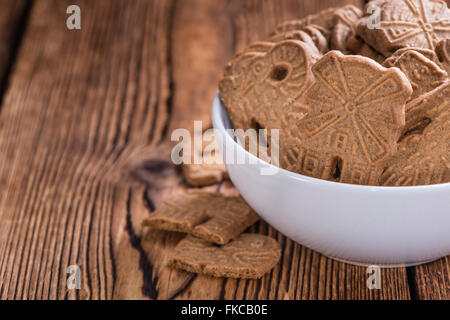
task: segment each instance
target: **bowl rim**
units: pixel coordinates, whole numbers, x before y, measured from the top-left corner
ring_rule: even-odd
[[[242,151],[257,164],[275,168],[281,171],[283,175],[287,176],[292,179],[304,181],[316,185],[321,185],[333,188],[337,188],[342,190],[346,189],[352,191],[361,191],[406,192],[431,191],[437,189],[445,189],[450,188],[450,182],[446,183],[428,185],[412,186],[381,186],[359,185],[325,180],[307,176],[293,172],[287,170],[273,165],[255,156],[246,150],[231,137],[226,130],[222,114],[229,116],[220,98],[220,91],[218,90],[214,98],[212,105],[212,111],[211,111],[214,128],[222,132],[226,139],[232,141],[235,147],[236,147]]]

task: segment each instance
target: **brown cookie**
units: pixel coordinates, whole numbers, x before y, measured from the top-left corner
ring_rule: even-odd
[[[281,33],[269,38],[269,41],[278,42],[286,40],[295,40],[304,42],[306,44],[318,55],[320,51],[319,50],[312,38],[308,33],[302,30],[296,30],[294,31],[290,31],[285,33]]]
[[[335,25],[331,37],[331,49],[335,50],[339,50],[347,54],[349,50],[347,46],[347,39],[355,34],[355,23],[363,16],[363,12],[358,8],[352,5],[348,5],[344,7],[337,10],[334,14],[334,23]]]
[[[409,102],[406,106],[406,121],[405,132],[416,132],[424,127],[450,109],[450,81],[448,81],[429,93],[424,94],[418,98]]]
[[[382,64],[386,67],[393,67],[395,63],[398,59],[400,57],[405,53],[409,51],[413,51],[417,52],[421,54],[438,65],[438,66],[442,68],[442,66],[437,55],[435,51],[428,49],[421,48],[415,47],[408,47],[397,50],[394,53],[391,57],[385,59],[384,63]]]
[[[450,75],[450,39],[444,39],[437,44],[436,51],[438,57],[443,66],[449,75]]]
[[[390,66],[399,68],[408,78],[413,88],[413,94],[410,99],[414,99],[425,93],[433,90],[445,82],[448,78],[447,72],[443,70],[434,62],[420,53],[414,50],[401,50],[405,52],[399,56],[395,56],[385,62],[384,66]]]
[[[436,101],[438,107],[434,108],[434,117],[421,133],[415,133],[408,135],[401,141],[397,155],[391,160],[389,166],[380,178],[380,185],[387,186],[408,186],[436,184],[450,182],[450,91],[447,86],[446,90],[438,90],[428,96],[429,104],[433,104],[434,98],[441,101]],[[446,99],[441,98],[445,95]]]
[[[256,222],[259,218],[255,212],[251,209],[241,197],[227,197],[223,195],[206,192],[192,192],[190,193],[182,193],[172,196],[170,200],[166,200],[162,206],[143,222],[142,225],[164,230],[188,233],[205,240],[220,244],[226,244],[232,239],[236,237]]]
[[[241,234],[239,237],[222,247],[219,247],[204,240],[189,236],[182,240],[178,244],[168,262],[169,266],[191,272],[217,277],[252,279],[260,278],[270,271],[278,262],[281,256],[281,251],[277,242],[273,239],[269,237],[257,234]]]
[[[387,57],[388,57],[398,49],[406,47],[419,47],[434,50],[438,42],[442,39],[450,37],[450,12],[445,1],[413,0],[378,0],[369,2],[368,6],[376,6],[380,8],[381,12],[381,21],[380,28],[369,28],[369,24],[374,18],[366,15],[358,23],[357,32],[366,42]]]
[[[329,51],[328,40],[330,35],[329,31],[324,28],[317,25],[306,25],[303,29],[299,30],[295,30],[277,34],[269,38],[269,41],[276,42],[287,40],[295,40],[302,41],[308,45],[312,50],[317,50],[316,54],[321,53],[325,53]]]
[[[360,37],[355,34],[351,34],[347,39],[347,41],[346,46],[348,51],[352,54],[364,56],[369,58],[381,64],[385,61],[385,57],[370,46],[366,43]]]
[[[278,25],[275,30],[272,34],[273,35],[280,33],[284,33],[289,31],[300,30],[306,26],[312,24],[320,26],[328,30],[332,30],[334,26],[334,12],[340,8],[328,8],[316,14],[312,14],[300,19],[286,21]]]
[[[382,64],[384,60],[384,56],[383,56],[367,44],[365,42],[356,53],[358,55],[364,56],[372,59],[380,64]]]
[[[312,79],[311,66],[318,58],[308,45],[301,41],[287,40],[275,44],[264,56],[253,57],[243,63],[242,67],[237,67],[242,72],[223,78],[219,85],[221,98],[227,110],[235,129],[285,129],[287,124],[294,131],[294,124],[307,111],[296,101],[302,96]],[[288,152],[298,141],[292,139],[286,130],[280,130],[280,140],[279,153]]]
[[[297,130],[300,135],[301,144],[294,146],[297,160],[296,171],[313,177],[353,184],[377,184],[379,176],[386,162],[397,150],[397,142],[405,123],[405,104],[412,92],[408,79],[397,68],[386,69],[370,59],[359,56],[347,56],[337,51],[331,51],[312,67],[315,81],[307,91],[302,101],[307,114],[297,123]],[[280,153],[280,157],[287,156]]]
[[[328,44],[330,36],[330,32],[325,28],[318,25],[311,24],[306,26],[305,26],[303,30],[308,33],[311,38],[320,52],[324,54],[325,53],[329,51],[329,46]]]
[[[200,159],[201,163],[194,163],[194,154],[190,164],[182,164],[183,176],[187,183],[193,186],[206,186],[214,184],[229,178],[219,150],[213,131],[206,131],[203,138],[204,142],[202,147],[198,146],[194,151],[197,155],[198,159]]]

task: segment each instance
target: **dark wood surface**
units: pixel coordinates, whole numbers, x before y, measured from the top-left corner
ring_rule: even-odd
[[[181,236],[173,233],[142,230],[140,223],[161,201],[165,194],[186,186],[168,157],[170,132],[179,127],[192,128],[194,118],[209,123],[210,103],[225,65],[233,53],[253,41],[262,39],[281,21],[306,15],[328,7],[352,3],[362,7],[363,1],[272,0],[268,1],[152,0],[104,0],[93,1],[37,0],[33,2],[2,0],[0,6],[0,76],[6,78],[0,120],[0,299],[315,299],[413,299],[450,298],[450,266],[448,258],[420,267],[381,270],[381,290],[368,290],[366,268],[336,262],[291,241],[263,222],[252,227],[251,231],[270,235],[278,240],[283,249],[282,262],[262,280],[236,280],[212,278],[169,269],[165,265],[166,258]],[[82,30],[70,31],[65,27],[66,9],[69,4],[79,4],[82,15]],[[81,290],[70,290],[66,288],[67,268],[77,264],[81,271]],[[150,180],[144,183],[131,174],[137,168],[143,168]],[[230,193],[230,186],[226,183],[211,187]]]

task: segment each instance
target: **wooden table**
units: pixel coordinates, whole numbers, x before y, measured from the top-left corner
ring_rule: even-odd
[[[0,71],[1,75],[0,152],[0,299],[340,299],[421,299],[450,298],[450,264],[448,258],[420,267],[381,270],[381,290],[368,290],[366,268],[336,262],[291,241],[263,222],[251,227],[252,231],[270,235],[278,240],[283,249],[281,263],[261,280],[233,280],[198,276],[165,267],[165,258],[181,236],[167,232],[143,231],[140,222],[160,203],[164,195],[175,188],[187,188],[167,156],[167,143],[174,128],[192,128],[194,118],[208,124],[210,104],[225,65],[233,53],[252,41],[263,39],[280,21],[306,15],[327,7],[352,3],[361,7],[364,1],[272,0],[263,1],[159,0],[76,0],[72,1],[58,0],[0,0]],[[66,9],[72,3],[81,7],[81,30],[68,30]],[[68,268],[71,264],[80,268],[81,289],[67,289]],[[138,168],[150,179],[145,184],[129,174]]]

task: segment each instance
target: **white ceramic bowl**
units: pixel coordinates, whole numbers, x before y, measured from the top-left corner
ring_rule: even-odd
[[[374,265],[386,267],[417,265],[437,259],[450,254],[450,183],[427,186],[405,187],[378,187],[353,185],[326,181],[305,176],[280,169],[273,175],[261,175],[261,168],[275,167],[245,151],[226,130],[231,128],[227,113],[217,94],[212,105],[212,117],[217,139],[224,159],[232,144],[235,155],[245,158],[245,164],[226,164],[231,180],[251,207],[266,221],[286,236],[301,244],[338,260],[360,265]]]

